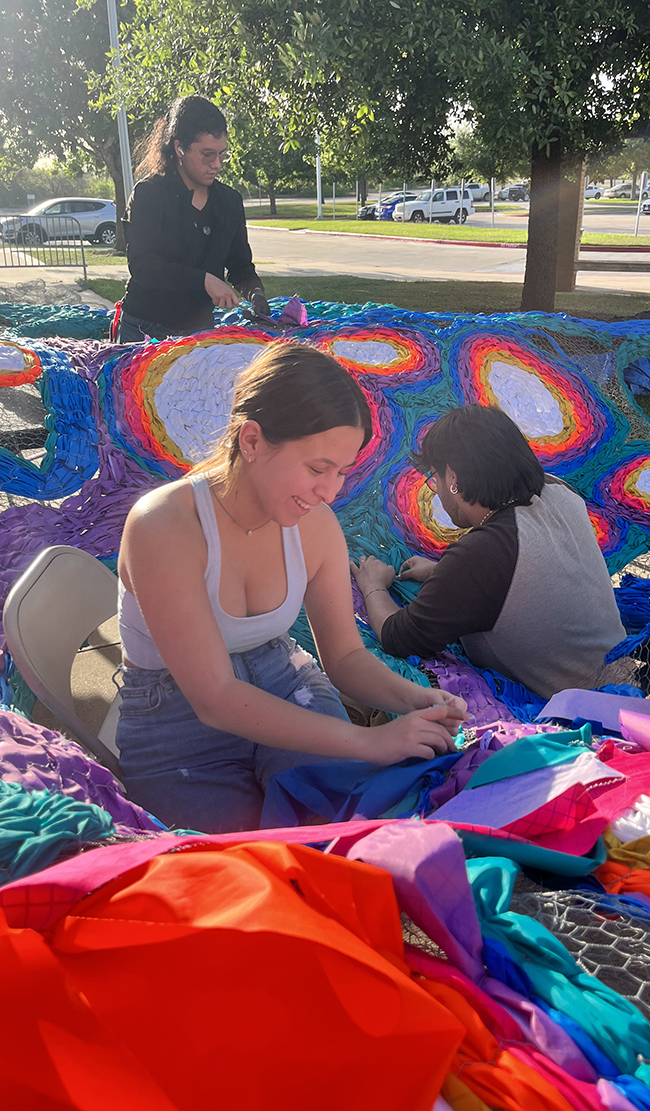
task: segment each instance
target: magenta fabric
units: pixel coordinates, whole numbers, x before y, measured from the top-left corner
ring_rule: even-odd
[[[528,839],[535,839],[523,829],[535,829],[535,824],[531,817],[577,785],[602,784],[608,780],[607,772],[596,755],[590,752],[583,752],[570,764],[560,764],[539,768],[524,775],[515,776],[463,791],[440,808],[435,815],[439,820],[485,825],[506,829]],[[565,804],[557,803],[557,829],[566,829]],[[540,822],[540,836],[549,835],[549,810]],[[598,812],[599,830],[592,838],[591,846],[607,823]],[[563,841],[564,846],[573,843],[568,832]],[[620,779],[617,768],[611,779]],[[565,847],[560,851],[573,852],[573,848]],[[532,819],[515,828],[513,827],[528,818]]]
[[[467,877],[464,852],[460,839],[445,823],[403,820],[370,833],[347,852],[348,858],[365,861],[389,872],[392,876],[399,905],[428,936],[441,947],[455,965],[473,980],[478,980],[484,973],[482,958],[482,940],[471,889]]]
[[[5,912],[9,925],[14,928],[45,929],[66,913],[82,898],[119,876],[160,854],[183,845],[212,845],[235,844],[256,841],[280,841],[293,844],[332,842],[331,851],[343,856],[359,837],[395,820],[370,820],[311,827],[259,830],[218,835],[185,836],[180,843],[177,835],[165,834],[150,840],[101,847],[57,864],[40,872],[0,888],[0,906]]]
[[[119,785],[110,772],[88,756],[77,743],[32,722],[20,714],[7,711],[0,711],[0,776],[4,782],[18,783],[28,790],[46,790],[67,795],[78,801],[98,805],[109,813],[115,822],[117,832],[136,832],[158,833],[161,827],[140,807],[125,798]]]
[[[641,795],[650,793],[650,752],[630,753],[619,750],[609,739],[601,747],[598,752],[598,758],[609,768],[613,768],[626,776],[626,781],[598,797],[597,804],[599,810],[609,821],[613,821],[627,810],[631,808]]]
[[[469,1001],[481,1020],[493,1035],[500,1040],[519,1042],[523,1040],[521,1028],[515,1019],[496,1001],[488,995],[485,991],[450,962],[441,960],[415,947],[409,945],[405,947],[405,961],[413,971],[433,980],[446,984],[458,991]]]
[[[574,1111],[606,1111],[606,1107],[595,1084],[589,1084],[571,1077],[555,1063],[530,1045],[508,1045],[511,1053],[525,1063],[531,1066],[553,1086],[567,1101]]]

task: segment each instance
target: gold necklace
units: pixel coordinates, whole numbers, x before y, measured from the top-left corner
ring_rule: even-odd
[[[487,512],[477,526],[473,527],[480,527],[495,513],[499,510],[507,507],[515,502],[515,498],[511,498],[509,501],[500,506],[495,509],[488,510]]]
[[[253,535],[257,531],[265,527],[270,522],[271,518],[267,519],[263,524],[252,529],[247,529],[234,517],[216,494],[214,496],[220,506],[237,526],[249,536]]]

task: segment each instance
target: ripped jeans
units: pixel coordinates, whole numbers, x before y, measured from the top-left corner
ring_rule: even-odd
[[[202,724],[168,670],[152,670],[128,667],[123,669],[124,681],[116,739],[120,752],[122,778],[130,797],[169,826],[215,833],[258,829],[268,779],[278,772],[302,764],[328,763],[333,758],[267,746]],[[230,655],[235,676],[275,696],[321,714],[349,720],[336,691],[314,660],[286,634],[250,651]]]

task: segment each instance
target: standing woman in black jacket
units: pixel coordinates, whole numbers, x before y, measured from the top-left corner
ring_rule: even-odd
[[[189,96],[176,99],[165,119],[158,120],[145,143],[144,156],[138,167],[140,178],[129,200],[124,220],[130,276],[122,306],[118,330],[119,342],[142,342],[146,335],[159,341],[171,335],[187,335],[213,327],[213,305],[226,310],[240,303],[235,288],[260,313],[269,313],[262,283],[254,268],[241,195],[216,179],[228,158],[225,117],[214,104],[201,96]]]

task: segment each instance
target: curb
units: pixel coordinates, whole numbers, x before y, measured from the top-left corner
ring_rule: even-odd
[[[248,227],[256,226],[268,231],[289,231],[301,234],[308,234],[337,237],[378,240],[383,241],[414,242],[418,244],[427,243],[442,245],[454,245],[484,247],[497,247],[515,249],[526,249],[526,243],[501,243],[491,242],[421,238],[414,236],[383,235],[370,233],[340,232],[330,232],[318,229],[292,229],[260,225],[254,225],[248,224]]]
[[[366,239],[403,242],[420,244],[427,243],[438,245],[467,246],[486,248],[496,248],[526,250],[528,243],[506,243],[487,241],[473,241],[465,240],[421,238],[414,236],[383,235],[370,233],[348,232],[333,232],[317,229],[291,229],[284,227],[277,227],[260,224],[248,224],[248,227],[257,227],[267,231],[278,232],[288,232],[310,235]],[[650,252],[650,247],[633,245],[605,245],[583,244],[579,247],[581,252],[597,252],[601,253],[620,252],[627,253]]]

